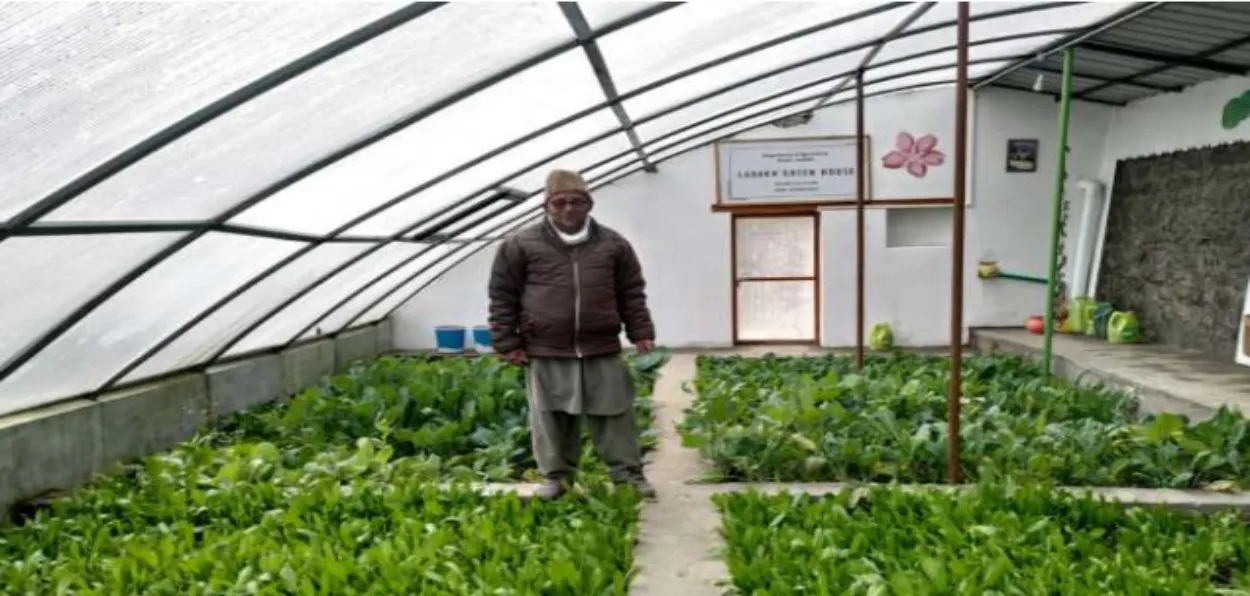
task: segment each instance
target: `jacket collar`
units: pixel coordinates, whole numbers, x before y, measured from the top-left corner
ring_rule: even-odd
[[[588,218],[585,232],[587,236],[586,240],[578,244],[568,244],[561,237],[558,231],[550,221],[548,217],[544,216],[542,224],[542,233],[545,239],[556,246],[563,249],[570,250],[574,248],[588,245],[596,241],[600,235],[600,228],[596,221],[592,218]]]

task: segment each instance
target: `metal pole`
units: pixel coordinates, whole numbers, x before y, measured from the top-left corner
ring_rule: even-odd
[[[857,194],[856,205],[856,354],[856,369],[862,372],[864,364],[864,285],[865,273],[864,212],[866,171],[864,137],[865,133],[864,112],[863,81],[864,69],[862,65],[856,74],[856,132],[857,146],[856,179]]]
[[[967,146],[968,47],[969,27],[969,4],[965,1],[958,4],[955,125],[954,188],[951,305],[951,366],[948,390],[948,481],[955,485],[962,481],[960,430],[960,416],[962,376],[963,276],[966,192]]]
[[[1061,217],[1066,176],[1066,162],[1069,122],[1071,103],[1074,54],[1072,48],[1063,50],[1063,74],[1060,101],[1058,154],[1053,199],[1052,226],[1049,255],[1049,270],[1046,301],[1043,354],[1044,374],[1049,378],[1052,368],[1052,345],[1055,322],[1054,318],[1055,288],[1058,276],[1059,246],[1061,227]]]

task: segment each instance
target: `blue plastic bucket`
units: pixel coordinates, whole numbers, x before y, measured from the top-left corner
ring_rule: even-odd
[[[457,353],[465,351],[466,335],[466,329],[462,326],[439,326],[435,328],[436,344],[436,351],[443,353]]]
[[[472,331],[473,342],[477,347],[478,351],[483,352],[487,352],[492,351],[492,340],[489,326],[480,325],[474,327]]]

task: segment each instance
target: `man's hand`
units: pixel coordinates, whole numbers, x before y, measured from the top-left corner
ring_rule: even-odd
[[[504,360],[511,364],[518,366],[524,366],[528,364],[528,356],[524,349],[517,349],[504,353],[502,356]]]
[[[655,344],[653,340],[639,340],[635,345],[637,351],[640,355],[644,355],[654,350]]]

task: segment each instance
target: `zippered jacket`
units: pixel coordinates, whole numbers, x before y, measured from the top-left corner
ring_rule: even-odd
[[[489,282],[489,321],[494,349],[501,354],[522,348],[532,357],[587,357],[613,354],[621,351],[620,335],[623,328],[631,343],[655,338],[654,327],[646,301],[645,282],[637,256],[628,241],[618,233],[591,220],[588,239],[583,243],[570,246],[559,238],[546,219],[539,223],[523,228],[501,242],[493,264]]]

